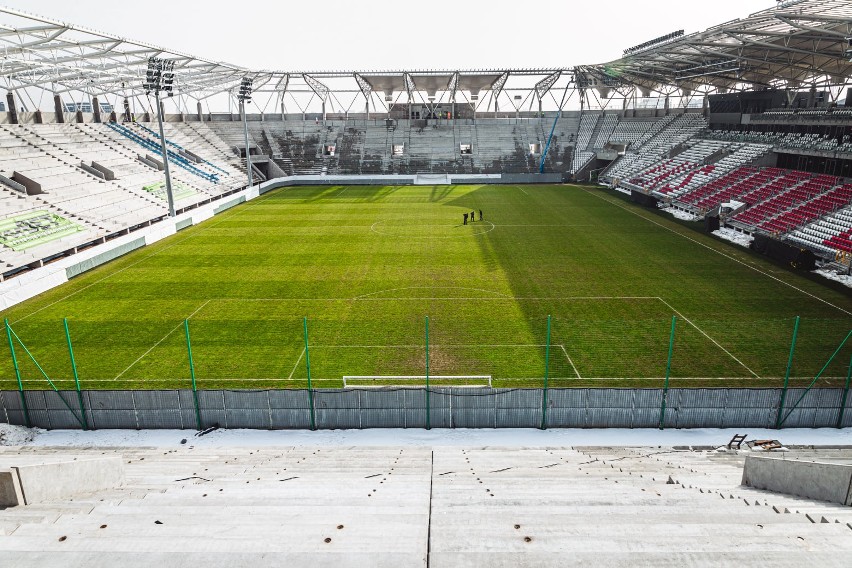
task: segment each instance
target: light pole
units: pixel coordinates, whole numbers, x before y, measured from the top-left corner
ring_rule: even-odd
[[[251,102],[252,85],[253,81],[250,77],[243,77],[240,86],[238,94],[238,98],[240,105],[240,109],[243,119],[244,127],[245,149],[246,160],[248,179],[248,187],[252,187],[253,183],[253,176],[248,134],[247,123],[247,118],[245,104]]]
[[[152,58],[148,59],[148,65],[144,87],[148,95],[152,90],[155,95],[160,138],[165,177],[167,198],[170,218],[175,216],[175,207],[169,166],[167,145],[164,131],[159,91],[165,92],[170,98],[173,94],[174,60]]]

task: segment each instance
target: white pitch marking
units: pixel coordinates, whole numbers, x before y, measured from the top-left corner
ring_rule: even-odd
[[[848,315],[852,315],[852,312],[848,311],[825,300],[792,284],[770,274],[756,267],[746,263],[724,252],[692,238],[687,235],[661,224],[622,205],[583,189],[587,193],[618,207],[655,225],[716,253],[787,286],[799,292],[817,300]]]
[[[205,223],[201,229],[195,233],[152,253],[147,255],[135,262],[123,268],[111,273],[88,285],[30,313],[12,322],[13,324],[24,320],[71,297],[84,291],[93,286],[127,270],[143,262],[148,259],[174,247],[188,240],[196,237],[202,232],[215,227],[225,222],[235,215],[228,214],[218,221],[210,224]],[[250,202],[255,204],[270,198],[272,194],[256,198]],[[245,209],[239,209],[242,213]],[[232,207],[230,211],[235,211]]]
[[[164,336],[144,353],[112,380],[117,380],[127,372],[131,368],[170,336],[170,335],[184,324],[181,322],[172,329]],[[209,303],[212,300],[207,300],[185,319],[190,319]]]
[[[564,346],[564,345],[560,344],[559,346],[565,355],[574,370],[576,374],[578,379],[582,379],[582,378],[576,367]]]
[[[302,359],[302,358],[305,354],[305,350],[303,347],[303,349],[293,368],[293,369],[287,379],[288,380],[292,380],[292,378],[298,366]]]
[[[529,196],[529,194],[520,186],[516,186],[520,191],[524,193],[524,194]]]
[[[757,378],[761,378],[761,377],[725,348],[690,320],[673,307],[662,298],[657,298],[676,314],[698,331],[729,356],[735,361]]]

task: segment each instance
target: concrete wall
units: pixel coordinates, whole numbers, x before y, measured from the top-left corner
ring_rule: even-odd
[[[747,456],[741,485],[782,493],[840,504],[848,506],[852,505],[852,465],[793,460],[776,457]]]
[[[35,456],[4,456],[0,469],[0,506],[26,505],[67,499],[76,495],[118,487],[124,484],[125,478],[123,460],[119,456],[99,458],[81,457],[70,460],[66,457],[61,460]]]

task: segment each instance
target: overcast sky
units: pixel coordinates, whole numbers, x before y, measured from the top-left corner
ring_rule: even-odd
[[[224,2],[219,0],[147,0],[143,2],[112,2],[101,0],[0,0],[5,6],[207,58],[257,69],[293,70],[448,69],[557,67],[604,62],[617,58],[624,49],[680,29],[691,33],[774,6],[775,0],[715,0],[709,3],[666,0],[583,2],[564,0],[515,1],[493,0],[430,0],[426,2],[357,0]]]

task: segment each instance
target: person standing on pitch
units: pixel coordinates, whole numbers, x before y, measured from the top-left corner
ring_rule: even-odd
[[[471,222],[475,221],[475,214],[473,210],[472,212],[471,210],[470,215]]]
[[[463,216],[464,219],[463,224],[466,225],[467,225],[468,217],[468,213],[464,213]]]
[[[482,221],[483,219],[483,214],[481,208],[479,211],[479,221]]]

